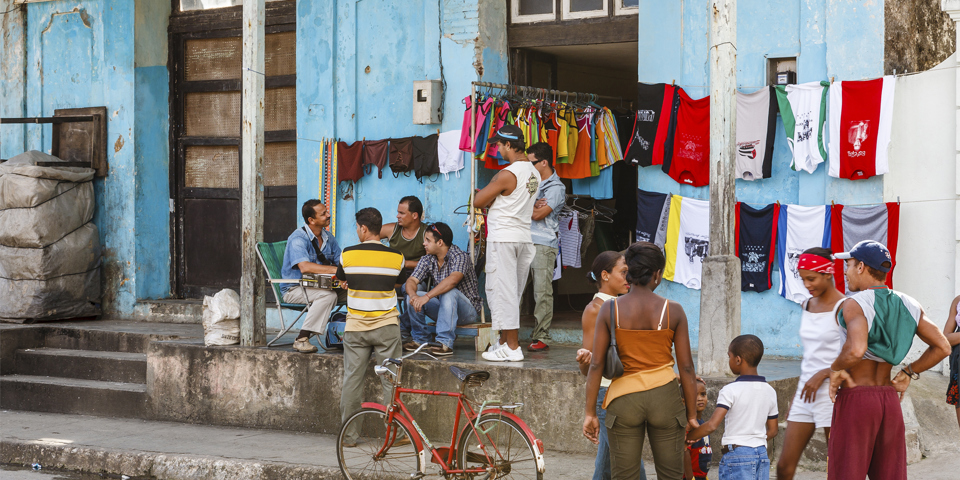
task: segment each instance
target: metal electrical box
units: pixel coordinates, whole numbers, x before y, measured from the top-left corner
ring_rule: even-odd
[[[422,81],[414,81],[413,90],[413,124],[440,124],[440,105],[443,93],[441,80],[424,80]]]

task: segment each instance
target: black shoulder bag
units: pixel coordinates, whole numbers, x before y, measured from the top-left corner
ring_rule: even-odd
[[[623,375],[624,371],[622,363],[619,357],[616,341],[615,327],[618,316],[614,314],[617,309],[616,299],[613,299],[613,305],[610,310],[609,326],[610,332],[610,343],[607,349],[605,365],[604,366],[603,377],[610,379],[614,379]]]

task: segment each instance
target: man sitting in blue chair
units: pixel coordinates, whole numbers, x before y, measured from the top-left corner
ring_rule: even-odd
[[[301,211],[305,224],[293,232],[288,238],[281,271],[283,279],[299,279],[306,273],[335,275],[341,260],[341,249],[335,237],[326,230],[331,221],[331,216],[326,206],[317,199],[305,201]],[[325,325],[338,301],[342,303],[346,300],[346,291],[341,289],[333,290],[309,287],[301,288],[295,284],[280,284],[284,303],[309,304],[309,309],[304,318],[302,328],[293,345],[294,350],[303,353],[313,353],[319,350],[309,342],[310,336],[324,332]]]
[[[432,347],[430,353],[436,356],[452,355],[457,325],[474,323],[482,307],[476,275],[469,255],[453,243],[453,232],[447,224],[436,222],[426,229],[423,243],[426,253],[420,260],[405,284],[407,295],[407,306],[411,321],[411,332],[413,340],[402,345],[405,351],[415,350],[419,345],[430,341],[430,335],[427,329],[426,316],[436,320],[436,342],[441,343],[442,347]],[[433,288],[428,291],[420,286],[427,279],[432,280]]]

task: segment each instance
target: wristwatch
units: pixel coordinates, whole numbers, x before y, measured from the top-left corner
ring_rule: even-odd
[[[913,380],[915,380],[919,379],[919,374],[914,372],[909,364],[902,364],[901,372],[905,373],[908,376]]]

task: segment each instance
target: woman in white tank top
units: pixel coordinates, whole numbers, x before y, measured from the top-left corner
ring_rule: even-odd
[[[614,251],[604,251],[596,257],[587,276],[588,281],[597,286],[598,290],[589,304],[585,308],[581,318],[583,331],[582,346],[577,353],[577,360],[582,374],[587,376],[592,358],[592,349],[594,341],[594,331],[599,311],[604,302],[629,292],[630,286],[626,279],[628,267],[622,254]],[[605,411],[602,407],[606,391],[612,380],[602,378],[597,403],[597,416],[600,422],[599,441],[593,480],[611,480],[611,469],[608,438],[604,424]],[[640,480],[646,480],[646,475],[641,461],[641,469]]]
[[[844,343],[842,333],[835,319],[837,309],[846,297],[835,286],[833,265],[834,260],[830,250],[818,247],[805,250],[798,261],[798,273],[812,297],[804,301],[799,334],[803,348],[801,371],[797,391],[790,408],[782,453],[777,465],[777,480],[792,480],[803,451],[817,428],[824,428],[825,435],[829,440],[829,432],[832,419],[833,405],[828,395],[830,366],[839,354]]]

